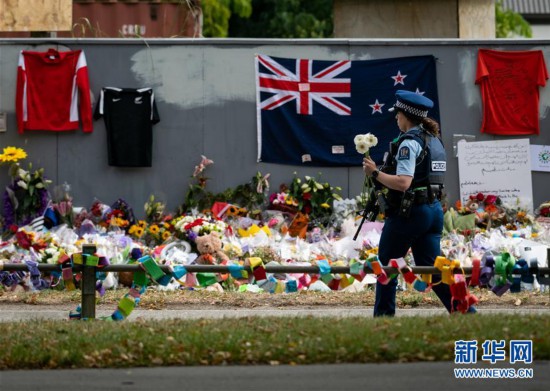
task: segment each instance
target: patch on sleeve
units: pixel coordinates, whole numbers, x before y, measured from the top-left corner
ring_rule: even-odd
[[[410,158],[410,151],[409,147],[405,146],[404,146],[399,149],[398,154],[397,160],[409,160]]]

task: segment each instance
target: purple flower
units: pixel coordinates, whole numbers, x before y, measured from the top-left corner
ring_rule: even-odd
[[[130,257],[135,260],[136,260],[142,257],[143,255],[142,250],[138,248],[133,248],[131,251]]]
[[[196,240],[194,239],[196,239],[198,235],[193,231],[191,230],[189,230],[187,231],[189,240],[194,241]]]

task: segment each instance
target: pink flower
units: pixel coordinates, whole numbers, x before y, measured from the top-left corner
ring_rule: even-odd
[[[485,199],[485,204],[494,204],[496,202],[497,198],[497,196],[493,195],[487,195],[487,197]]]
[[[204,169],[209,165],[213,164],[214,162],[213,160],[209,159],[203,155],[201,155],[201,159],[202,159],[198,166],[195,166],[195,171],[194,169],[193,177],[197,177],[200,173],[201,174]]]

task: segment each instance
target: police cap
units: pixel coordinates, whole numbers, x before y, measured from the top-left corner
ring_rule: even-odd
[[[403,90],[397,90],[395,95],[397,100],[393,107],[388,110],[389,111],[400,110],[406,113],[416,117],[423,118],[427,117],[429,109],[433,108],[434,104],[432,100],[424,96],[414,92]]]

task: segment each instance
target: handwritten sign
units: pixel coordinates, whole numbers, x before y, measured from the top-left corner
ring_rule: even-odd
[[[505,204],[516,206],[518,201],[522,207],[532,212],[533,206],[531,168],[529,139],[517,139],[513,140],[506,140],[475,142],[458,142],[459,175],[460,183],[460,196],[463,203],[467,201],[470,195],[480,193],[498,195]]]

